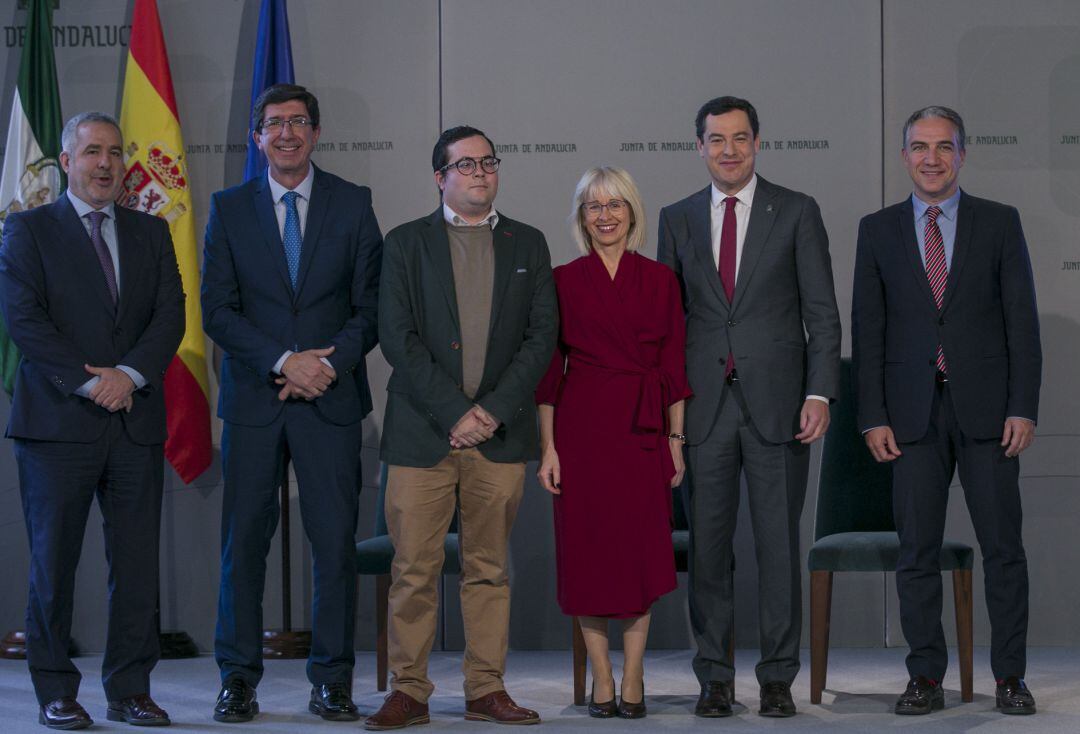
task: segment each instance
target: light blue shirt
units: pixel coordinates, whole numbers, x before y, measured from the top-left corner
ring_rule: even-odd
[[[944,201],[937,204],[941,211],[936,221],[942,237],[947,269],[951,271],[951,263],[954,250],[957,222],[958,203],[961,193],[959,188],[953,195]],[[925,269],[926,260],[925,245],[925,228],[928,220],[926,213],[931,204],[922,201],[914,192],[911,197],[914,211],[915,228],[920,254]]]
[[[120,291],[121,277],[119,258],[118,241],[115,220],[115,205],[111,202],[99,210],[79,198],[68,189],[65,193],[84,226],[89,237],[92,231],[92,225],[87,215],[94,211],[103,211],[106,216],[102,222],[101,233],[113,263],[116,282],[118,292]],[[123,371],[132,379],[136,390],[140,389],[146,385],[146,379],[135,369],[125,365],[116,365],[116,369]],[[100,380],[96,375],[74,391],[79,397],[89,398],[90,391],[95,387]]]

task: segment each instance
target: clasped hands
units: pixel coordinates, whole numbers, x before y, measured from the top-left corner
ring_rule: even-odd
[[[335,347],[331,347],[295,352],[286,359],[281,369],[281,375],[275,379],[275,384],[282,386],[277,398],[282,401],[292,398],[312,400],[322,396],[332,383],[337,379],[336,371],[323,360],[334,352]]]
[[[473,447],[491,438],[501,422],[479,405],[475,405],[463,415],[450,431],[450,446],[455,449],[468,448]]]
[[[130,412],[133,404],[132,394],[137,387],[130,376],[122,370],[114,367],[97,367],[84,363],[84,371],[100,379],[89,392],[88,398],[101,407],[112,413],[122,409],[126,412]]]

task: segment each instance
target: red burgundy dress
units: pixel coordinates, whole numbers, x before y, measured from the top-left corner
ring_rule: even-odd
[[[597,254],[587,255],[553,270],[560,309],[560,336],[550,367],[536,390],[536,402],[554,405],[554,440],[561,467],[561,494],[554,497],[558,604],[566,615],[628,618],[646,613],[656,599],[677,587],[670,531],[672,462],[666,420],[668,406],[692,395],[685,374],[685,325],[678,282],[668,267],[634,253],[625,253],[613,280]]]

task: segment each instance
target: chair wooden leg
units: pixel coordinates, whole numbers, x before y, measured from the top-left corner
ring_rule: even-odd
[[[956,621],[958,658],[960,673],[962,701],[966,703],[973,701],[973,635],[972,570],[953,570],[953,584]]]
[[[583,634],[577,617],[572,617],[571,622],[572,627],[573,673],[573,686],[574,706],[585,706],[585,685],[587,656]]]
[[[387,690],[388,665],[388,596],[391,580],[389,574],[376,575],[376,584],[375,603],[377,634],[376,647],[377,679],[377,690],[381,692]]]
[[[811,571],[811,598],[810,609],[811,639],[810,644],[811,670],[810,681],[811,687],[810,698],[811,704],[820,704],[826,683],[830,627],[832,581],[834,574],[830,571]]]

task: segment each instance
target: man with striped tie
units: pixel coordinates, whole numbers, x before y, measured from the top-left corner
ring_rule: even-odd
[[[859,427],[875,460],[892,463],[894,516],[900,539],[900,556],[896,576],[903,632],[910,648],[907,661],[910,683],[895,705],[896,714],[925,714],[945,706],[941,684],[948,661],[941,621],[942,587],[939,563],[949,488],[957,469],[982,554],[991,631],[991,665],[997,683],[995,704],[1002,713],[1035,714],[1035,701],[1025,684],[1028,578],[1022,539],[1018,457],[1034,440],[1042,364],[1038,319],[1030,261],[1017,209],[960,191],[957,178],[965,158],[965,133],[962,118],[950,108],[934,106],[915,111],[904,125],[902,158],[915,187],[912,197],[865,217],[860,223],[853,290],[852,331]]]

